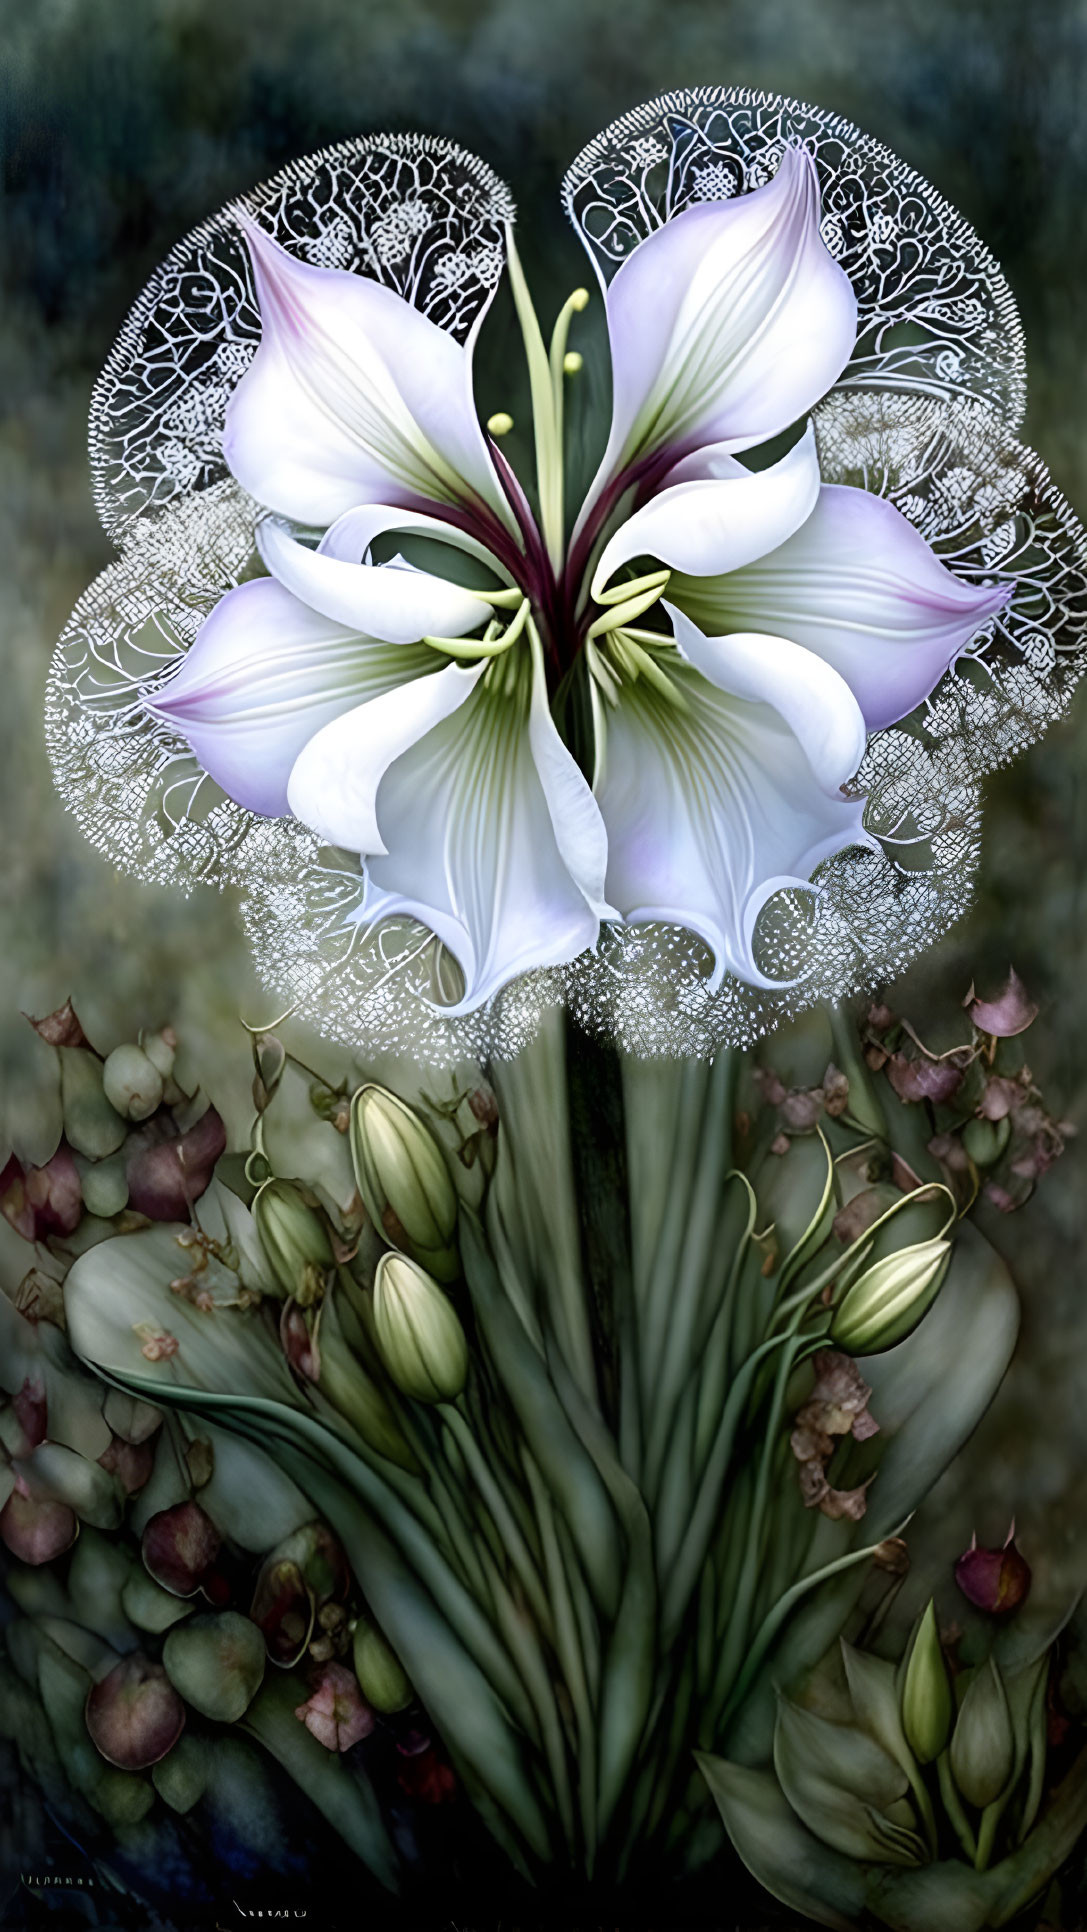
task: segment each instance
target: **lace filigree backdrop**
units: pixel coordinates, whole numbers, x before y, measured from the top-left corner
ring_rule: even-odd
[[[925,705],[903,724],[873,735],[856,782],[878,850],[851,850],[825,863],[808,891],[779,892],[758,922],[758,963],[770,976],[798,983],[768,993],[729,977],[711,994],[708,951],[689,932],[657,926],[606,926],[598,948],[569,967],[523,977],[480,1011],[452,1021],[433,1003],[453,991],[448,961],[425,929],[402,918],[363,930],[359,860],[325,848],[296,820],[262,820],[227,800],[143,699],[160,687],[222,593],[254,571],[256,508],[225,471],[220,444],[227,398],[250,362],[260,332],[248,257],[229,209],[180,242],[134,307],[95,391],[90,444],[99,514],[122,553],[82,598],[58,648],[47,696],[47,734],[59,788],[92,840],[116,863],[144,878],[236,889],[260,973],[275,995],[332,1036],[362,1049],[402,1048],[438,1064],[522,1046],[548,1005],[565,999],[584,1022],[643,1052],[707,1054],[752,1039],[801,1006],[894,976],[948,928],[968,904],[979,853],[982,781],[1059,716],[1084,665],[1087,570],[1085,534],[1035,455],[1015,441],[1026,397],[1022,335],[1005,277],[974,233],[929,185],[869,137],[829,113],[745,90],[700,89],[667,96],[624,117],[589,144],[567,173],[562,199],[603,281],[653,228],[696,200],[745,193],[771,178],[787,145],[805,142],[820,174],[823,240],[852,280],[860,308],[856,353],[814,416],[823,478],[884,494],[921,532],[950,570],[972,583],[1011,582],[1009,608],[986,624]],[[446,143],[407,137],[354,141],[295,164],[246,198],[265,226],[306,259],[379,278],[463,341],[488,302],[502,270],[509,193],[481,162]]]

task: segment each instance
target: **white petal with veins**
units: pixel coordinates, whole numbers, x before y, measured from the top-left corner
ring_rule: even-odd
[[[678,457],[706,443],[717,443],[738,451],[770,438],[806,414],[839,376],[855,346],[857,305],[851,284],[821,240],[819,188],[813,160],[805,150],[789,148],[769,184],[728,202],[707,202],[687,208],[638,245],[616,273],[606,295],[613,378],[613,415],[608,447],[590,500],[608,477],[654,451],[674,447]]]
[[[809,427],[803,438],[780,461],[757,473],[736,465],[726,477],[682,481],[663,489],[633,514],[606,544],[593,579],[592,592],[597,597],[617,568],[637,557],[650,556],[673,569],[698,577],[734,571],[782,544],[805,521],[816,503],[821,483],[813,428]]]
[[[782,545],[726,576],[674,576],[668,594],[705,632],[758,631],[787,636],[834,667],[854,691],[870,731],[881,729],[909,714],[930,692],[986,619],[1007,605],[1011,587],[999,584],[980,587],[952,575],[917,530],[891,504],[866,491],[845,486],[823,486],[812,514]]]
[[[223,446],[226,461],[239,482],[263,505],[302,523],[324,526],[363,500],[455,503],[477,497],[510,528],[513,522],[475,411],[471,370],[473,338],[463,346],[395,292],[359,274],[298,261],[242,211],[239,215],[253,262],[263,332],[258,352],[228,404]]]
[[[526,652],[517,663],[463,670],[456,666],[344,716],[311,741],[298,760],[289,787],[292,810],[323,837],[365,857],[367,885],[360,923],[400,914],[416,918],[442,940],[461,965],[466,991],[453,1012],[471,1012],[521,972],[567,962],[596,942],[600,917],[610,911],[603,899],[605,840],[597,804],[549,718],[541,675]]]
[[[273,579],[257,579],[232,590],[214,607],[172,679],[148,703],[148,709],[182,734],[207,772],[237,803],[264,816],[277,817],[288,811],[287,785],[291,770],[304,745],[329,722],[365,700],[434,671],[438,662],[433,651],[419,644],[397,645],[375,641],[312,610]]]
[[[339,559],[327,549],[314,550],[292,539],[282,526],[268,518],[258,526],[257,541],[262,558],[276,580],[314,610],[350,628],[394,644],[414,642],[429,634],[458,638],[486,623],[493,613],[491,607],[456,584],[403,562],[376,565]]]
[[[863,720],[848,687],[829,667],[787,640],[761,636],[706,639],[678,611],[670,610],[680,658],[670,672],[683,708],[666,701],[645,678],[623,684],[617,707],[607,711],[606,738],[595,786],[609,841],[607,894],[627,920],[681,924],[701,935],[714,954],[713,988],[728,970],[752,986],[777,985],[759,970],[752,951],[757,915],[780,887],[806,884],[821,861],[850,845],[867,843],[861,802],[844,798],[839,788],[855,771],[865,744]]]

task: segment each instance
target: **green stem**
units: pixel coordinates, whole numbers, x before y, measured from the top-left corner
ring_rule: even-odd
[[[978,1852],[978,1846],[962,1805],[951,1771],[949,1753],[946,1749],[937,1759],[937,1772],[941,1798],[945,1812],[966,1857],[974,1865]]]
[[[573,1600],[574,1582],[567,1575],[557,1537],[551,1503],[540,1473],[526,1450],[523,1462],[537,1514],[554,1617],[556,1651],[573,1707],[578,1730],[578,1786],[581,1822],[588,1876],[592,1874],[596,1845],[596,1728]]]
[[[510,1560],[547,1640],[553,1643],[554,1637],[550,1606],[537,1569],[518,1526],[465,1418],[453,1404],[441,1404],[443,1422],[456,1442],[478,1491],[490,1514]]]
[[[764,1620],[750,1647],[746,1661],[722,1712],[721,1724],[726,1727],[746,1694],[781,1627],[797,1603],[808,1593],[833,1577],[872,1557],[880,1546],[876,1544],[849,1553],[829,1563],[796,1584],[780,1598]],[[899,1534],[906,1524],[902,1524],[891,1535]]]
[[[704,1284],[718,1226],[726,1173],[731,1155],[731,1115],[734,1057],[725,1053],[713,1064],[680,1250],[670,1296],[670,1312],[653,1392],[652,1418],[647,1447],[644,1488],[651,1497],[656,1494],[680,1395],[698,1361],[699,1330],[705,1328]]]

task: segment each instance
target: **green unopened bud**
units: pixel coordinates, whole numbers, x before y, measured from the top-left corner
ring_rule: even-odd
[[[392,1714],[407,1707],[413,1700],[412,1686],[398,1659],[380,1631],[361,1618],[356,1627],[353,1640],[353,1661],[356,1676],[363,1695],[374,1709],[384,1714]]]
[[[386,1395],[366,1369],[344,1331],[335,1289],[322,1303],[317,1329],[318,1345],[315,1358],[317,1388],[370,1447],[399,1466],[417,1474],[419,1465]]]
[[[992,1166],[1001,1156],[1008,1144],[1011,1132],[1011,1121],[1008,1115],[994,1122],[983,1118],[974,1118],[967,1122],[962,1134],[963,1147],[975,1165],[981,1168]]]
[[[926,1764],[938,1758],[947,1745],[952,1723],[952,1694],[938,1636],[934,1603],[930,1600],[918,1627],[906,1670],[902,1693],[902,1724],[907,1741],[920,1764]]]
[[[955,1726],[950,1749],[951,1767],[956,1785],[969,1804],[981,1810],[999,1797],[1011,1776],[1014,1763],[1014,1737],[1008,1701],[998,1669],[991,1658],[973,1676],[966,1691]]]
[[[393,1381],[404,1393],[422,1402],[453,1401],[464,1387],[468,1369],[468,1352],[464,1332],[453,1305],[438,1284],[420,1267],[404,1256],[391,1253],[383,1255],[376,1270],[374,1289],[374,1314],[376,1338],[383,1363]]]
[[[163,1076],[148,1054],[136,1044],[124,1044],[114,1049],[106,1058],[102,1071],[102,1081],[106,1097],[118,1113],[132,1121],[141,1121],[149,1117],[162,1102],[164,1086]]]
[[[139,1043],[142,1050],[161,1076],[164,1082],[172,1076],[177,1048],[177,1037],[172,1028],[166,1027],[159,1032],[141,1033]]]
[[[835,1313],[830,1332],[834,1344],[851,1355],[865,1355],[889,1349],[911,1333],[931,1305],[941,1285],[951,1244],[942,1236],[901,1249],[873,1264],[851,1285]]]
[[[334,1258],[326,1230],[319,1216],[307,1205],[300,1192],[291,1182],[273,1178],[262,1185],[253,1201],[252,1212],[262,1246],[278,1283],[285,1294],[308,1306],[320,1297],[325,1272],[333,1265]]]
[[[459,1206],[450,1176],[437,1142],[416,1113],[396,1095],[376,1085],[365,1085],[355,1094],[351,1110],[350,1143],[358,1190],[374,1224],[391,1244],[409,1254],[441,1282],[454,1279],[460,1270],[453,1240]]]

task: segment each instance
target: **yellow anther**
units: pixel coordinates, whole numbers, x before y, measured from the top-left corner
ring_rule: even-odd
[[[580,372],[583,366],[583,356],[577,352],[569,352],[564,355],[562,369],[567,376],[574,375]]]
[[[594,602],[611,606],[623,604],[645,592],[653,591],[660,595],[668,583],[671,573],[669,569],[663,568],[638,578],[630,579],[607,588],[598,587],[598,578],[594,578],[591,593]]]
[[[498,609],[507,609],[514,610],[519,608],[524,593],[516,587],[496,591],[472,589],[470,594]]]
[[[605,635],[633,622],[647,611],[659,599],[664,584],[654,583],[648,588],[605,611],[591,624],[587,633],[589,639]],[[666,583],[668,573],[664,573]]]
[[[487,419],[486,427],[489,433],[497,439],[506,435],[514,428],[513,419],[507,412],[497,412]]]
[[[608,639],[609,647],[634,682],[642,675],[665,702],[681,712],[689,712],[690,706],[687,696],[659,662],[654,651],[641,645],[630,631],[619,630]]]
[[[568,306],[576,312],[581,313],[587,306],[590,299],[589,291],[582,286],[573,291],[568,301]]]
[[[435,635],[426,635],[420,641],[425,645],[460,662],[476,662],[500,656],[510,649],[522,634],[529,614],[529,600],[523,597],[519,607],[509,626],[500,631],[495,620],[491,620],[483,639],[461,638],[457,639]]]

